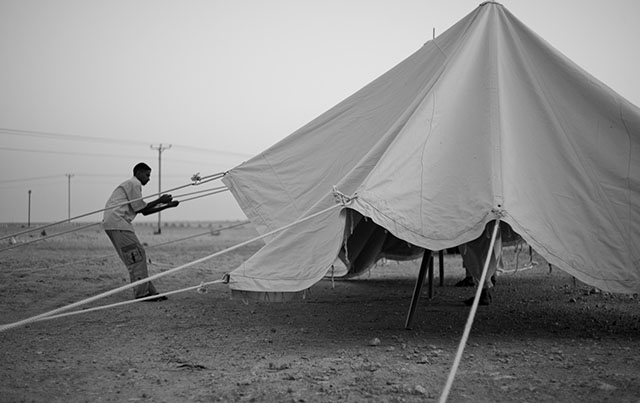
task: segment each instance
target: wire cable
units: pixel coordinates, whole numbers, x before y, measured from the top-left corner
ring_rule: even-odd
[[[98,143],[124,144],[139,145],[147,146],[153,142],[125,139],[118,139],[112,138],[77,135],[39,131],[5,128],[0,128],[0,134],[23,136],[46,138],[49,138],[57,140],[65,140]],[[224,154],[228,155],[244,157],[248,157],[252,156],[249,154],[213,149],[191,146],[174,144],[174,147],[181,148],[187,150],[200,152]]]
[[[224,189],[219,190],[208,193],[202,195],[196,196],[189,198],[181,200],[178,201],[181,203],[197,199],[204,197],[210,196],[216,194],[217,194],[228,191],[229,190],[228,188],[224,188]]]
[[[66,234],[84,229],[93,226],[101,224],[103,222],[97,222],[99,223],[94,223],[84,226],[76,228],[66,231],[54,234],[37,239],[32,240],[25,242],[17,243],[13,244],[6,248],[0,249],[0,253],[17,247],[21,247],[29,244],[42,241],[51,238]],[[225,186],[215,191],[201,195],[185,199],[180,201],[181,203],[204,197],[210,196],[216,194],[221,193],[228,190]],[[192,193],[201,193],[201,191],[197,192]]]
[[[183,194],[175,195],[174,194],[173,199],[175,199],[186,196],[208,192],[213,191],[225,191],[229,189],[225,186],[221,186],[219,187],[218,187],[207,189],[191,192]]]
[[[192,290],[196,289],[197,290],[203,289],[204,286],[214,284],[223,283],[226,279],[221,279],[204,283],[204,282],[197,286],[192,286],[185,288],[164,293],[136,299],[124,301],[107,305],[100,306],[76,311],[62,313],[60,314],[44,317],[34,321],[35,322],[48,320],[60,318],[79,314],[108,309],[140,302],[144,302],[148,300]]]
[[[149,198],[154,197],[191,186],[196,186],[219,179],[226,174],[222,172],[203,177],[200,177],[198,173],[191,177],[192,183],[159,192],[146,196],[132,200],[127,201],[116,205],[107,207],[67,219],[44,225],[1,237],[0,240],[2,240],[40,230],[64,223],[70,222],[77,219],[85,217],[102,212],[109,209],[113,209],[133,202]]]

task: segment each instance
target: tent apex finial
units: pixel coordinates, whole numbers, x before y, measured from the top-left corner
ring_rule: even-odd
[[[487,4],[495,4],[501,6],[502,6],[502,4],[498,2],[494,1],[487,1],[483,2],[478,6],[481,7]]]

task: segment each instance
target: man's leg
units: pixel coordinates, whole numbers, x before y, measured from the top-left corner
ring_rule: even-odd
[[[465,267],[477,282],[479,282],[487,255],[489,252],[489,248],[491,241],[492,226],[488,226],[480,237],[461,246],[460,250]],[[502,258],[501,254],[502,250],[501,235],[499,229],[491,256],[487,273],[483,287],[480,304],[487,305],[491,302],[492,297],[491,292],[495,282],[495,275],[498,267],[502,267]],[[473,298],[465,301],[469,306],[472,302]]]
[[[115,248],[119,256],[127,268],[129,273],[131,283],[148,277],[147,260],[145,250],[134,232],[129,231],[111,230],[105,231]],[[152,295],[159,294],[151,282],[146,282],[134,287],[134,298],[141,298]]]

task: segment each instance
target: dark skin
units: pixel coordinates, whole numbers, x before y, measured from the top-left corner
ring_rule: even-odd
[[[169,194],[163,194],[157,199],[146,204],[144,208],[136,212],[142,214],[145,216],[156,213],[165,209],[175,207],[179,205],[179,201],[172,200],[172,196]],[[141,170],[135,172],[134,175],[141,183],[144,186],[149,182],[151,174],[151,170]]]

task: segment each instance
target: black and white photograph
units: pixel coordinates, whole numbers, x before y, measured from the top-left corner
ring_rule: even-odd
[[[640,2],[633,0],[594,1],[306,0],[0,0],[0,402],[181,402],[388,403],[640,402],[640,78]]]

